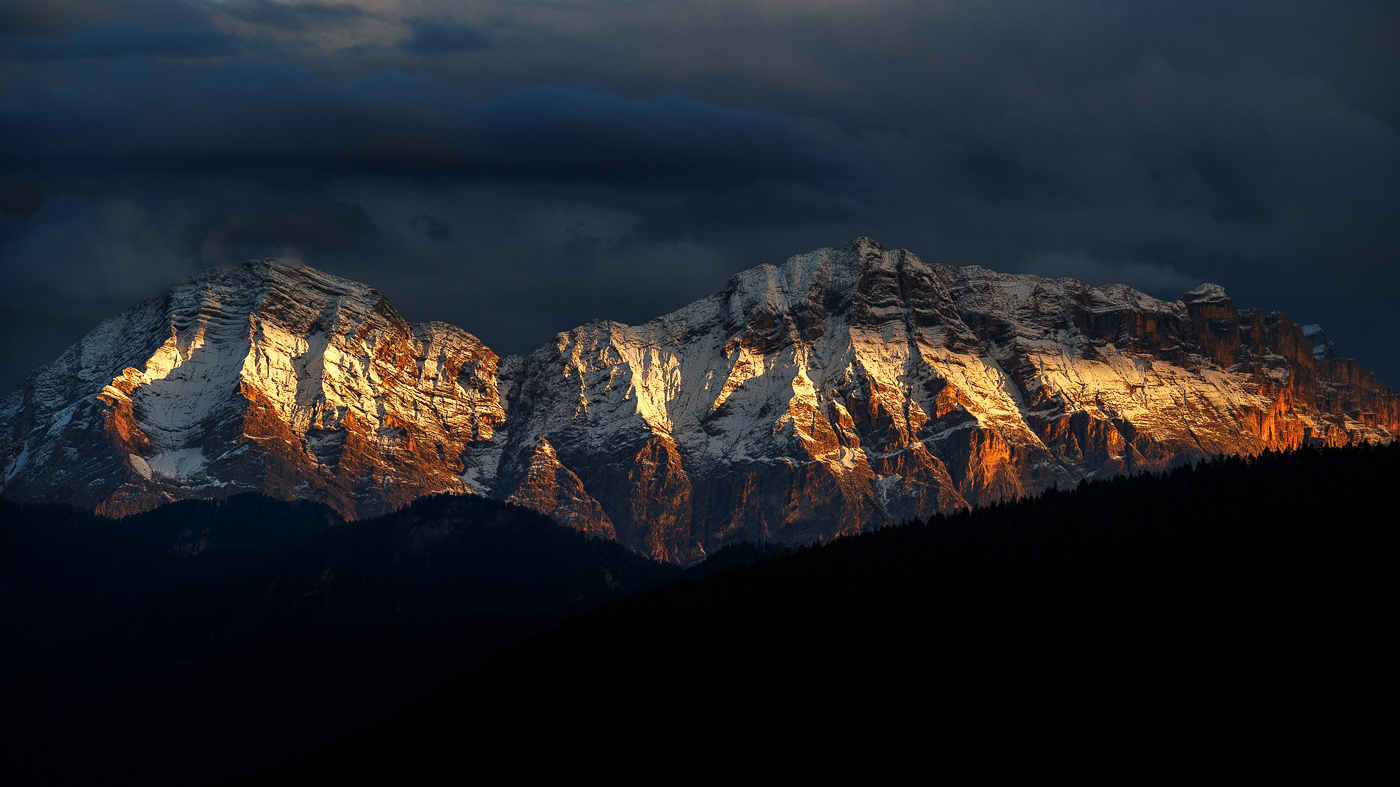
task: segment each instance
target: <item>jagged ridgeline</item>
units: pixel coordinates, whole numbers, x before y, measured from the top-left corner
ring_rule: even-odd
[[[473,493],[518,503],[586,533],[611,538],[653,558],[686,563],[738,541],[808,543],[1128,472],[1163,470],[1196,458],[1299,446],[1391,440],[1400,429],[1400,398],[1354,361],[1342,359],[1313,325],[1307,334],[1284,313],[1236,308],[1223,288],[1206,284],[1169,303],[1130,289],[923,262],[911,253],[861,239],[737,274],[720,293],[638,327],[598,321],[561,334],[527,357],[499,357],[469,333],[445,323],[408,324],[376,290],[305,267],[266,260],[210,271],[106,321],[54,363],[33,372],[0,411],[0,494],[10,499],[62,501],[121,516],[179,499],[217,497],[243,491],[325,503],[348,518],[371,517],[435,492]]]
[[[1358,707],[1385,695],[1393,680],[1390,622],[1397,593],[1397,525],[1391,484],[1400,472],[1400,444],[1273,453],[1180,467],[1159,477],[1123,477],[815,545],[610,604],[543,634],[379,725],[333,745],[303,764],[265,776],[256,784],[316,784],[339,776],[421,778],[498,752],[545,751],[564,769],[617,756],[616,749],[670,763],[683,751],[708,764],[755,745],[792,768],[871,767],[871,762],[953,763],[976,754],[995,758],[1041,747],[1071,746],[1077,759],[1117,746],[1236,748],[1241,737],[1287,741],[1336,735],[1361,751],[1384,751],[1383,734]],[[811,754],[811,763],[787,763],[793,752]]]

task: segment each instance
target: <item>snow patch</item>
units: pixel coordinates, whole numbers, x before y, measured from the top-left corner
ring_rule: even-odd
[[[29,444],[26,442],[19,456],[10,467],[5,477],[5,483],[10,482],[27,463],[29,454]]]
[[[190,448],[159,453],[144,460],[151,472],[172,479],[186,481],[201,475],[206,463],[201,448]]]
[[[1184,295],[1182,300],[1187,303],[1203,303],[1220,302],[1230,300],[1228,292],[1220,285],[1209,283],[1203,283]]]
[[[152,469],[145,459],[135,454],[129,454],[128,457],[132,468],[139,474],[147,480],[151,480],[152,476]]]

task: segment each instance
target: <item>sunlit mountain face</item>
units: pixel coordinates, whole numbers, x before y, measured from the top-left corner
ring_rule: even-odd
[[[1224,288],[1204,283],[1169,303],[1127,287],[925,263],[913,254],[862,238],[736,274],[719,293],[639,326],[599,320],[565,332],[527,356],[499,356],[474,336],[445,322],[409,323],[371,287],[274,259],[211,270],[109,319],[53,363],[34,371],[0,411],[1,495],[18,500],[63,501],[119,517],[185,498],[221,498],[242,491],[324,502],[352,520],[391,512],[418,498],[439,493],[483,495],[515,503],[658,560],[690,563],[732,542],[802,544],[1072,486],[1082,480],[1166,469],[1208,457],[1304,446],[1391,441],[1400,428],[1400,397],[1352,359],[1328,358],[1286,313],[1237,308]]]

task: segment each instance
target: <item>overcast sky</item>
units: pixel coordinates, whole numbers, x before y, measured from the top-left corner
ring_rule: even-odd
[[[716,291],[736,271],[866,235],[931,261],[1128,284],[1171,300],[1205,280],[1223,285],[1239,305],[1286,310],[1296,322],[1321,324],[1343,353],[1400,385],[1400,2],[1114,2],[878,0],[326,0],[0,0],[0,384],[6,392],[31,368],[50,361],[102,320],[204,268],[276,254],[378,287],[410,321],[441,319],[463,326],[502,354],[530,351],[560,331],[598,317],[640,323]]]

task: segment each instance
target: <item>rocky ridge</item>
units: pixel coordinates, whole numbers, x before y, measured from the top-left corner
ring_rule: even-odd
[[[721,292],[639,327],[598,321],[561,334],[527,357],[500,358],[467,332],[445,323],[409,324],[376,290],[313,270],[268,259],[210,271],[104,322],[55,362],[32,373],[0,409],[0,494],[13,499],[62,500],[120,516],[181,498],[221,496],[244,490],[324,501],[350,517],[373,516],[436,492],[475,493],[508,500],[659,559],[687,562],[736,540],[812,541],[1028,494],[1089,477],[1162,469],[1202,456],[1321,444],[1392,440],[1400,429],[1400,395],[1281,313],[1237,308],[1223,288],[1206,284],[1169,303],[1130,289],[935,264],[864,238],[737,274]]]

